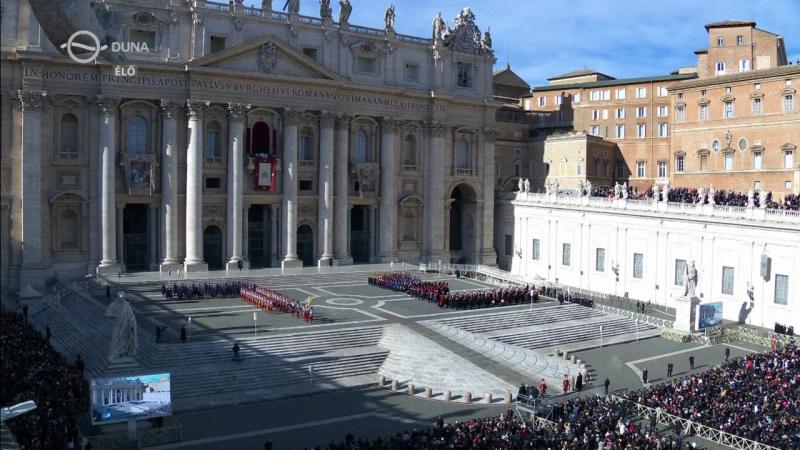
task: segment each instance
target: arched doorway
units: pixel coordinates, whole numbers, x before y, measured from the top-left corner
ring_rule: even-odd
[[[354,205],[351,209],[350,226],[351,250],[351,254],[354,263],[369,263],[370,258],[371,232],[370,219],[369,215],[370,211],[369,207],[365,205]]]
[[[224,268],[222,242],[222,233],[219,227],[213,225],[206,227],[203,233],[203,252],[204,258],[208,266],[209,270],[218,270]]]
[[[456,186],[451,193],[451,202],[449,224],[449,248],[452,261],[458,263],[472,263],[475,261],[476,211],[477,204],[475,191],[471,186],[462,183]]]
[[[148,208],[147,204],[126,204],[123,211],[123,253],[122,257],[126,271],[138,271],[149,270]]]
[[[309,266],[314,265],[313,231],[309,225],[301,225],[297,231],[297,239],[296,250],[298,257],[303,263],[304,266]]]

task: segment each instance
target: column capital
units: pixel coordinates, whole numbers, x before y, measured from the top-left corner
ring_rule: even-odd
[[[227,107],[230,119],[236,121],[240,121],[244,119],[251,106],[250,104],[236,103],[228,103]]]
[[[109,117],[115,115],[120,102],[120,98],[98,95],[96,98],[96,103],[100,111],[104,116]]]
[[[160,99],[160,107],[165,117],[172,119],[175,118],[179,110],[181,109],[182,105],[178,102],[167,99]]]
[[[336,122],[337,126],[347,128],[350,126],[350,122],[351,122],[354,116],[350,114],[341,113],[336,115]]]
[[[489,127],[485,127],[483,130],[484,137],[489,141],[494,141],[496,138],[498,134],[498,130],[495,128]]]
[[[429,121],[425,123],[425,130],[429,133],[434,137],[445,137],[448,131],[449,127],[445,124],[441,122],[437,121]]]
[[[303,117],[304,111],[298,111],[289,109],[285,109],[283,114],[284,124],[287,125],[297,125]]]
[[[201,118],[205,111],[210,105],[210,101],[202,100],[189,99],[187,102],[187,113],[190,119],[197,119]]]
[[[380,123],[383,131],[396,132],[400,125],[400,121],[390,117],[380,117]]]
[[[320,125],[331,126],[339,117],[339,115],[331,112],[325,111],[320,112]]]
[[[47,97],[47,92],[43,91],[23,90],[17,90],[17,96],[13,98],[17,111],[27,112],[36,111],[41,111],[49,99]]]

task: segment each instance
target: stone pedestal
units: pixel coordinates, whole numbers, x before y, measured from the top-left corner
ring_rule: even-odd
[[[284,259],[281,263],[281,269],[301,268],[303,267],[303,263],[301,260],[297,259]]]
[[[692,332],[696,331],[695,322],[696,322],[697,306],[700,302],[700,299],[695,296],[684,296],[675,299],[676,311],[676,317],[673,325],[673,329],[684,332]]]

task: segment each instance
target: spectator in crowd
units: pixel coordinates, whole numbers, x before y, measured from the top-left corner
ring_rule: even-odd
[[[5,421],[22,449],[51,449],[80,448],[80,439],[74,416],[79,411],[87,409],[88,390],[82,379],[77,360],[75,367],[67,363],[53,348],[44,337],[22,320],[19,314],[2,312],[0,316],[0,348],[3,354],[0,360],[0,405],[12,405],[33,399],[37,406],[35,410]]]

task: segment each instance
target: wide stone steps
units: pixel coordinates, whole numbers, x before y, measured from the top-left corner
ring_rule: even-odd
[[[100,376],[105,370],[107,362],[105,353],[108,340],[99,338],[97,334],[79,329],[67,318],[73,314],[61,305],[54,305],[38,312],[31,317],[31,321],[44,336],[47,325],[51,330],[51,344],[69,363],[73,363],[77,355],[81,354],[85,367],[86,373],[90,376]]]
[[[265,363],[261,363],[258,358],[250,358],[244,357],[242,362],[229,361],[223,370],[218,363],[203,370],[184,369],[172,373],[172,391],[175,398],[188,397],[197,397],[241,391],[276,390],[284,386],[310,384],[311,378],[308,367],[313,365],[313,376],[315,384],[326,384],[342,378],[376,374],[386,358],[388,352],[375,349],[370,353],[338,357],[325,356],[300,362],[277,361],[273,358],[264,358]]]
[[[528,332],[518,332],[513,334],[496,336],[492,337],[497,341],[530,349],[561,347],[566,344],[582,343],[600,338],[599,326],[603,326],[603,338],[607,343],[611,343],[610,339],[615,337],[622,336],[633,339],[636,333],[637,326],[635,322],[629,319],[613,316],[610,319],[592,323],[591,326],[576,326],[556,327]],[[638,324],[639,333],[655,331],[655,327],[645,324]]]
[[[474,333],[484,333],[499,330],[529,326],[534,326],[569,320],[586,319],[604,316],[603,313],[590,308],[574,305],[564,305],[537,309],[498,313],[489,315],[483,315],[479,317],[462,317],[438,320],[440,324],[456,327]]]
[[[375,346],[381,338],[382,332],[382,327],[364,327],[366,328],[344,329],[298,334],[274,336],[238,340],[241,349],[240,353],[243,358],[252,358],[262,356],[277,356],[310,354],[328,352],[340,349]],[[191,366],[218,359],[223,360],[231,358],[233,341],[206,341],[197,343],[181,344],[162,344],[155,366],[164,367]]]
[[[528,380],[538,381],[544,377],[549,387],[557,389],[564,374],[577,375],[578,367],[562,359],[550,356],[540,352],[504,343],[493,339],[485,338],[470,332],[435,322],[429,322],[425,324],[433,330],[494,361],[527,376]]]

